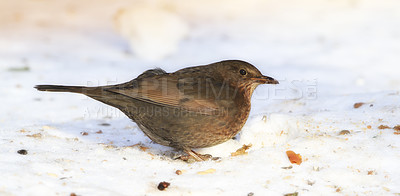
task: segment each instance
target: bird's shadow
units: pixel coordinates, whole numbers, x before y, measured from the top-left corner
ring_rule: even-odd
[[[172,158],[179,152],[172,148],[160,145],[155,143],[142,132],[134,122],[127,118],[122,118],[118,119],[88,119],[78,120],[62,123],[48,123],[47,125],[56,129],[61,132],[62,135],[67,138],[77,138],[79,141],[91,144],[95,144],[117,148],[135,148],[146,153],[150,153],[161,158],[169,157]]]

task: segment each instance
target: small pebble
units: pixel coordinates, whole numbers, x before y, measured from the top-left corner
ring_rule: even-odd
[[[88,135],[88,132],[81,132],[81,135],[86,136]]]
[[[27,150],[23,149],[19,150],[18,149],[17,153],[23,155],[27,155],[28,154]]]
[[[162,191],[169,187],[170,183],[163,181],[164,182],[160,182],[157,188],[161,191]]]
[[[350,134],[350,131],[348,130],[343,130],[341,131],[340,131],[338,135],[345,135]]]
[[[180,170],[176,170],[176,172],[174,172],[178,175],[181,175],[182,173],[182,171]]]

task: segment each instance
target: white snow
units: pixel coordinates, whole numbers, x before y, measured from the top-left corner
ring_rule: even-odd
[[[162,59],[176,52],[179,42],[187,35],[188,27],[184,20],[180,18],[177,14],[161,8],[144,4],[143,6],[139,4],[128,8],[121,9],[115,16],[115,21],[120,32],[128,39],[135,54],[139,57],[151,60],[155,60]]]
[[[154,39],[135,37],[146,47],[134,46],[119,33],[115,17],[120,9],[132,9],[145,5],[147,1],[116,0],[80,1],[21,0],[0,2],[0,143],[0,195],[68,195],[72,193],[79,195],[207,195],[280,195],[297,192],[301,195],[400,195],[400,137],[392,127],[400,124],[400,11],[400,2],[396,0],[328,0],[284,1],[240,0],[203,1],[185,0],[164,1],[154,0],[148,5],[157,8],[151,11],[158,17],[171,13],[170,25],[183,25],[176,35],[166,35],[164,31],[152,32],[157,23],[136,20],[126,26],[138,24],[141,33],[153,32]],[[78,94],[37,92],[32,86],[39,84],[96,85],[114,84],[132,79],[147,69],[159,67],[171,72],[187,66],[206,64],[225,59],[240,59],[250,62],[259,68],[263,74],[277,78],[281,84],[259,86],[253,96],[251,114],[241,133],[227,143],[196,151],[222,157],[220,161],[189,163],[171,159],[177,152],[171,148],[152,143],[129,119],[116,109]],[[288,149],[300,154],[304,161],[299,165],[291,164],[286,155]],[[246,155],[230,156],[244,144],[253,144]],[[157,48],[164,53],[139,51],[143,48],[156,46],[158,42],[170,44]],[[172,184],[165,190],[160,192],[157,187],[162,180]],[[25,148],[29,154],[21,155],[16,152]],[[359,102],[366,103],[357,109],[353,105]],[[379,125],[388,125],[390,129],[379,129]],[[348,130],[350,134],[338,135],[343,130]],[[176,169],[183,171],[182,175],[175,174]],[[175,40],[166,40],[170,36]]]

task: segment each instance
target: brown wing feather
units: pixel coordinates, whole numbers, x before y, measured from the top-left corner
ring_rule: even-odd
[[[205,114],[212,114],[213,111],[217,110],[217,105],[214,99],[203,99],[200,97],[196,97],[197,92],[196,87],[185,89],[179,89],[178,85],[178,80],[173,77],[166,75],[158,77],[150,78],[145,78],[139,81],[138,82],[137,88],[126,88],[120,89],[116,88],[106,89],[109,91],[121,94],[132,98],[151,103],[161,105],[167,107],[172,107],[179,108],[187,110],[194,112]]]

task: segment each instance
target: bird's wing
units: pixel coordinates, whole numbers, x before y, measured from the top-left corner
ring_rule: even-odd
[[[178,108],[198,113],[211,115],[218,109],[217,104],[215,100],[212,96],[208,97],[204,97],[204,92],[202,92],[205,87],[202,87],[192,82],[188,82],[183,79],[178,79],[171,77],[167,75],[156,77],[144,78],[137,82],[136,86],[132,88],[115,88],[105,89],[108,91],[116,93],[139,100],[150,103],[167,107],[171,107]]]

